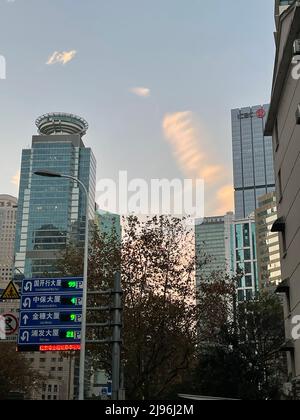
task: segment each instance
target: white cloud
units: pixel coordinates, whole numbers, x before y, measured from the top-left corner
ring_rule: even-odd
[[[143,97],[145,98],[150,97],[151,93],[150,89],[145,87],[135,87],[130,89],[130,92],[136,95],[136,96]]]
[[[64,65],[73,60],[75,57],[77,53],[77,51],[75,50],[70,50],[72,51],[68,51],[60,52],[56,51],[48,58],[47,65],[59,64],[63,64]]]

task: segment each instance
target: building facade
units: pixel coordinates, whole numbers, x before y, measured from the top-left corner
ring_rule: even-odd
[[[228,213],[224,216],[214,217],[208,217],[204,219],[203,223],[196,223],[195,230],[195,244],[196,254],[199,260],[208,259],[207,263],[202,267],[197,269],[196,275],[198,285],[203,280],[208,280],[214,272],[221,271],[226,271],[229,275],[232,271],[233,265],[232,242],[232,233],[234,214],[232,213]]]
[[[12,280],[13,276],[14,254],[15,238],[16,228],[17,206],[17,199],[9,195],[0,195],[0,265],[0,290],[1,288],[5,289],[8,283]]]
[[[255,214],[256,227],[257,257],[258,266],[259,288],[269,290],[277,287],[281,281],[281,271],[280,252],[279,237],[278,233],[272,231],[273,225],[277,219],[277,204],[275,191],[259,198],[259,206]]]
[[[27,277],[55,276],[57,256],[60,251],[64,250],[68,242],[72,241],[78,244],[83,243],[84,239],[85,213],[85,197],[77,183],[68,179],[56,178],[45,178],[34,175],[34,171],[46,170],[60,173],[78,178],[85,184],[89,192],[90,206],[89,220],[94,220],[95,185],[96,181],[96,161],[91,149],[85,147],[82,138],[88,127],[86,122],[79,117],[67,114],[49,114],[37,119],[38,135],[33,136],[31,149],[23,150],[22,157],[18,215],[17,219],[15,252],[16,256],[15,267]]]
[[[277,290],[285,296],[285,316],[286,342],[281,349],[287,352],[289,363],[289,375],[293,391],[293,396],[300,399],[300,340],[295,340],[292,333],[294,320],[300,316],[300,215],[300,88],[299,63],[300,27],[300,7],[299,2],[295,2],[281,14],[277,22],[276,45],[276,53],[270,110],[266,126],[266,135],[273,135],[277,204],[278,219],[273,226],[273,231],[279,233],[280,240],[282,281]]]
[[[256,229],[254,216],[246,219],[238,220],[234,222],[234,265],[236,274],[240,274],[241,278],[239,280],[237,288],[238,301],[243,302],[246,300],[250,300],[254,298],[258,290],[257,256],[256,245]]]
[[[235,214],[237,219],[244,219],[254,212],[258,204],[258,197],[274,191],[275,187],[273,156],[272,138],[270,136],[264,137],[264,128],[269,105],[255,106],[232,110],[231,114],[232,122],[232,137],[233,159],[234,184],[235,194]]]

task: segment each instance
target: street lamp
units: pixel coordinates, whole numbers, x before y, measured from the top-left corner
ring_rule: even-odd
[[[80,359],[79,376],[79,400],[84,400],[84,393],[85,371],[85,358],[86,336],[86,329],[87,295],[88,269],[88,259],[89,237],[89,194],[87,189],[83,182],[78,179],[78,178],[68,175],[53,172],[45,170],[33,172],[34,174],[39,176],[53,178],[61,178],[68,179],[72,180],[76,182],[81,186],[84,191],[86,198],[86,212],[85,235],[84,260],[84,274],[83,291],[82,314],[81,337]]]

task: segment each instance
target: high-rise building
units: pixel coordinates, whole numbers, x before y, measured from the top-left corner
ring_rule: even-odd
[[[281,281],[281,269],[280,256],[279,237],[278,233],[272,231],[272,227],[277,218],[277,201],[275,191],[259,198],[259,206],[255,214],[256,226],[257,256],[258,266],[259,288],[262,289],[271,289],[276,288]]]
[[[196,252],[199,259],[207,258],[208,262],[200,269],[197,269],[196,275],[198,285],[203,280],[208,280],[213,272],[222,271],[229,273],[231,273],[233,266],[232,243],[231,245],[232,235],[232,231],[234,215],[233,213],[228,213],[224,216],[214,217],[208,217],[204,219],[203,223],[196,222],[195,231],[195,240]]]
[[[54,276],[57,269],[56,264],[58,253],[65,249],[67,243],[71,241],[80,245],[84,241],[85,211],[85,196],[77,182],[66,179],[41,177],[34,175],[34,171],[45,170],[57,172],[79,178],[86,186],[89,192],[90,206],[89,219],[94,220],[95,187],[96,181],[96,161],[91,149],[85,147],[82,139],[88,128],[86,121],[79,117],[69,114],[57,113],[42,116],[36,122],[40,134],[33,136],[31,149],[23,150],[22,157],[21,173],[16,234],[16,258],[15,267],[29,277],[38,277],[48,275]]]
[[[108,241],[112,236],[115,237],[120,243],[121,241],[122,234],[121,223],[121,219],[120,215],[114,214],[109,212],[98,210],[96,212],[96,223],[98,227],[101,234],[107,235]]]
[[[52,171],[77,178],[85,184],[89,194],[89,219],[94,222],[95,205],[96,161],[91,149],[85,147],[82,139],[88,128],[87,122],[81,118],[74,115],[61,113],[43,115],[36,122],[40,134],[33,136],[31,149],[23,150],[22,158],[18,213],[17,218],[15,254],[15,268],[29,278],[54,276],[58,274],[57,262],[59,255],[66,247],[67,243],[72,242],[79,246],[83,246],[85,238],[86,200],[85,195],[77,182],[72,180],[61,178],[42,177],[34,175],[35,171]],[[76,386],[76,363],[77,357],[61,358],[57,353],[27,353],[26,356],[33,366],[45,377],[42,389],[32,395],[32,399],[45,399],[50,400],[73,399]]]
[[[15,237],[16,226],[17,204],[17,199],[9,195],[0,195],[0,289],[3,288],[4,290],[8,283],[12,280],[13,276],[14,255]]]
[[[288,355],[289,375],[294,393],[290,396],[300,399],[300,340],[295,340],[292,333],[296,317],[300,317],[300,209],[300,78],[299,74],[300,16],[300,2],[295,2],[278,18],[276,42],[276,55],[274,71],[271,103],[265,133],[273,136],[276,182],[277,208],[278,218],[273,227],[273,231],[279,233],[280,239],[282,282],[278,287],[277,291],[283,293],[285,304],[285,315],[286,343],[281,347]]]
[[[258,290],[257,258],[256,245],[256,230],[254,216],[250,216],[249,218],[235,221],[234,226],[234,261],[235,273],[240,273],[241,275],[237,289],[238,301],[242,302],[246,300],[250,300],[254,298]]]
[[[235,214],[237,219],[244,219],[254,212],[258,204],[258,197],[274,191],[275,187],[272,140],[272,137],[264,137],[264,130],[265,122],[269,107],[268,105],[259,106],[255,106],[232,110],[232,130],[233,152],[234,183],[235,195]]]

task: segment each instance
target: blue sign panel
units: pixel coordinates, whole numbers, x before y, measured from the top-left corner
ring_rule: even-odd
[[[46,346],[54,346],[72,347],[80,344],[80,338],[82,317],[83,283],[83,278],[60,278],[52,279],[47,278],[43,279],[23,279],[22,288],[20,315],[20,325],[18,341],[18,349],[21,351],[39,351],[40,347]]]
[[[77,311],[70,312],[68,311],[54,312],[26,311],[22,311],[20,319],[20,327],[25,328],[29,326],[42,326],[40,327],[53,326],[79,326],[81,325],[82,317],[82,313]]]
[[[21,345],[34,345],[57,344],[61,345],[66,344],[80,344],[81,338],[81,328],[50,328],[21,328],[19,333],[18,344]]]
[[[22,285],[22,295],[28,294],[53,293],[60,293],[58,294],[64,293],[83,292],[83,278],[70,278],[50,279],[47,278],[43,279],[28,279],[23,280]]]
[[[45,311],[53,309],[69,309],[67,310],[82,309],[82,296],[75,295],[60,295],[56,294],[52,295],[46,294],[48,295],[39,294],[41,295],[22,295],[21,300],[21,311],[28,310],[35,310],[39,309]]]

